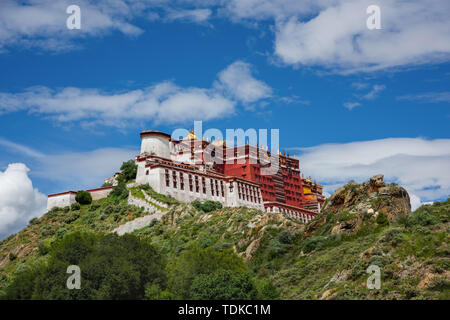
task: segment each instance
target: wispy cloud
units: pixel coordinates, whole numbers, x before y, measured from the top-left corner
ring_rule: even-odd
[[[384,85],[374,85],[372,88],[372,90],[366,94],[362,96],[362,99],[368,100],[372,100],[378,97],[378,94],[386,88],[386,86]]]
[[[405,100],[418,102],[423,103],[450,103],[450,92],[446,91],[448,92],[430,92],[426,93],[416,94],[405,95],[397,97],[398,100]]]
[[[207,21],[211,17],[212,13],[213,12],[209,9],[194,9],[190,10],[169,10],[167,15],[166,16],[166,20],[168,21],[172,21],[179,20],[198,23],[202,23]]]
[[[357,102],[346,102],[342,105],[344,105],[344,107],[350,110],[354,109],[355,108],[361,106],[361,103]]]

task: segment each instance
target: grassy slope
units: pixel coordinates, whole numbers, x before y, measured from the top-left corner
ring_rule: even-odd
[[[176,257],[183,250],[196,242],[205,247],[225,248],[233,247],[239,255],[246,259],[251,269],[259,279],[271,278],[281,291],[284,299],[352,298],[367,299],[379,298],[392,299],[416,298],[449,299],[449,275],[448,238],[450,203],[448,199],[445,203],[420,208],[435,216],[441,216],[441,223],[424,226],[417,225],[406,227],[398,224],[383,226],[368,223],[356,234],[351,236],[330,234],[330,229],[338,217],[329,215],[325,224],[311,236],[301,222],[279,215],[269,215],[249,208],[226,208],[209,213],[201,213],[188,204],[179,204],[172,207],[162,221],[135,232],[140,237],[150,237],[157,246],[171,258]],[[47,245],[68,232],[79,230],[97,232],[109,232],[122,223],[143,215],[141,209],[126,205],[126,201],[109,198],[94,202],[92,206],[82,206],[81,210],[73,211],[62,210],[50,212],[17,234],[0,242],[0,290],[12,280],[15,273],[25,269],[29,265],[47,257],[38,251],[39,244]],[[364,272],[369,264],[376,264],[382,267],[382,290],[369,290],[364,286],[368,275]],[[18,257],[10,262],[9,252],[15,253]]]

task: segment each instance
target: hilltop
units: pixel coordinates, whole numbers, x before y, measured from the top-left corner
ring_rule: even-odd
[[[245,270],[245,279],[258,288],[258,295],[251,293],[243,298],[319,299],[449,299],[450,264],[448,242],[450,214],[450,200],[423,206],[411,214],[408,194],[404,189],[394,184],[385,184],[380,177],[374,177],[371,181],[360,184],[352,182],[339,189],[327,200],[321,213],[313,220],[306,224],[279,213],[275,214],[242,207],[234,208],[204,208],[197,203],[187,204],[161,195],[158,199],[168,206],[160,220],[154,219],[148,226],[132,231],[135,237],[150,242],[167,263],[167,282],[159,284],[166,293],[152,297],[161,298],[178,297],[176,281],[170,276],[187,261],[186,252],[198,248],[213,255],[221,252],[239,257],[239,272]],[[23,271],[30,270],[33,266],[46,263],[51,255],[53,246],[77,231],[98,234],[108,234],[119,226],[149,214],[141,208],[128,204],[126,194],[95,201],[89,205],[75,206],[52,210],[39,219],[33,219],[25,229],[0,242],[0,290],[5,291]],[[367,266],[377,264],[382,270],[381,290],[370,290],[366,288]],[[139,186],[132,189],[134,195],[140,194]],[[219,280],[207,278],[197,282]],[[203,297],[199,294],[190,297]]]

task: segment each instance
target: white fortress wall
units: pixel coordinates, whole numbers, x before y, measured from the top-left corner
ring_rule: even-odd
[[[170,144],[169,138],[162,135],[158,135],[145,135],[142,137],[141,148],[141,153],[147,153],[156,155],[163,158],[170,159],[170,149],[169,142]]]
[[[60,208],[68,206],[76,202],[75,198],[76,196],[76,192],[71,191],[63,193],[49,196],[48,198],[47,205],[47,211],[48,211],[56,207]]]
[[[104,187],[106,188],[101,188],[89,190],[86,191],[89,192],[91,194],[92,200],[97,200],[105,198],[112,192],[113,188],[114,187]]]

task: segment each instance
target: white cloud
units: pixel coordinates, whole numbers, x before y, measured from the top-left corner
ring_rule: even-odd
[[[420,102],[425,103],[449,103],[450,101],[450,92],[429,92],[427,93],[415,94],[400,96],[396,98],[399,100],[404,100]]]
[[[374,85],[371,91],[364,95],[362,98],[368,100],[372,100],[376,98],[377,98],[378,94],[386,88],[384,85]]]
[[[190,10],[169,10],[169,11],[166,17],[166,20],[170,21],[179,20],[183,20],[198,23],[202,23],[206,21],[211,17],[212,13],[213,12],[209,9],[194,9]]]
[[[219,81],[216,86],[224,89],[237,99],[245,103],[249,103],[266,98],[271,97],[272,93],[272,89],[265,83],[256,79],[252,76],[250,64],[240,61],[236,61],[218,74]]]
[[[450,139],[427,140],[420,138],[389,138],[385,139],[337,144],[326,144],[308,148],[298,148],[302,152],[299,156],[301,169],[306,175],[310,175],[325,185],[331,185],[334,189],[326,188],[327,193],[352,179],[359,181],[366,181],[372,176],[379,173],[383,173],[387,181],[394,181],[405,187],[408,191],[416,197],[426,201],[449,197],[450,193]]]
[[[446,0],[426,1],[378,0],[377,4],[381,9],[382,30],[369,30],[366,25],[367,14],[365,9],[374,2],[367,0],[337,0],[335,1],[322,1],[315,9],[310,17],[301,17],[302,11],[298,9],[286,18],[286,12],[282,13],[276,21],[276,32],[275,53],[285,64],[297,66],[323,66],[337,72],[346,73],[364,71],[370,71],[403,66],[446,61],[450,59],[450,20],[447,15],[450,8],[450,3]],[[313,8],[309,1],[298,1],[298,6],[303,3],[305,7]]]
[[[9,234],[17,231],[29,222],[31,218],[41,216],[45,211],[47,201],[47,197],[34,188],[32,182],[28,176],[29,169],[23,163],[15,163],[9,165],[5,171],[0,173],[0,239]]]
[[[71,0],[31,0],[27,1],[3,0],[1,5],[0,16],[0,48],[18,44],[28,47],[39,47],[46,50],[62,50],[74,47],[72,39],[89,36],[100,36],[115,31],[134,36],[140,34],[143,30],[127,22],[140,13],[137,6],[130,5],[127,1],[117,0],[113,2],[104,0],[98,1],[80,0],[75,2],[81,9],[81,30],[67,30],[66,21],[69,16],[66,12],[68,6],[74,4]]]
[[[142,0],[130,1],[122,0],[76,1],[82,9],[82,30],[67,30],[65,24],[67,17],[65,11],[71,0],[29,0],[25,6],[20,0],[3,0],[0,15],[0,49],[16,44],[31,47],[39,46],[47,50],[58,50],[72,48],[74,44],[73,39],[90,36],[102,36],[115,30],[128,35],[137,35],[144,31],[133,23],[140,18],[151,20],[172,21],[184,20],[193,23],[205,23],[217,10],[218,16],[236,22],[250,22],[249,26],[255,26],[261,21],[268,21],[275,26],[274,53],[282,63],[296,67],[305,66],[320,66],[339,73],[365,72],[429,63],[437,63],[450,60],[450,20],[448,16],[450,5],[449,0],[418,0],[414,1],[394,0],[378,0],[376,4],[381,8],[381,30],[369,30],[365,24],[368,16],[366,12],[367,6],[375,4],[370,0],[201,0]]]
[[[344,107],[350,110],[354,109],[355,108],[361,106],[361,103],[357,102],[346,102],[342,105],[344,105]]]
[[[71,87],[55,90],[45,87],[32,87],[20,93],[0,93],[0,114],[24,110],[34,113],[48,116],[59,122],[81,121],[98,123],[115,126],[123,126],[131,122],[150,120],[155,122],[174,123],[185,123],[198,119],[207,120],[225,117],[234,113],[237,102],[248,103],[270,97],[272,89],[262,82],[252,77],[249,64],[238,61],[232,64],[218,75],[219,80],[209,89],[191,87],[183,88],[169,81],[159,83],[152,86],[127,92],[113,93],[105,93],[98,89],[84,89]]]

